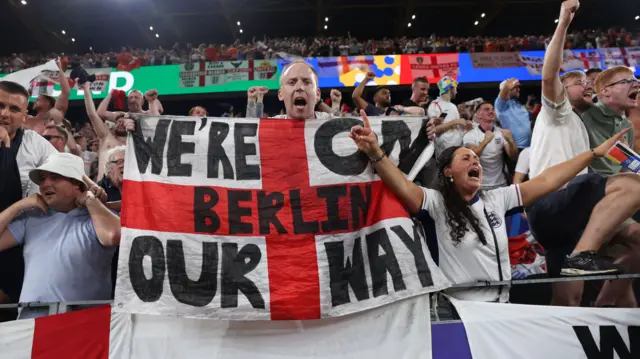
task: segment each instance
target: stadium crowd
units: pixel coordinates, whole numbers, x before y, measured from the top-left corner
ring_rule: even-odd
[[[318,80],[313,68],[301,61],[294,61],[282,71],[279,96],[287,112],[274,117],[301,120],[323,119],[354,114],[362,117],[364,126],[355,126],[349,134],[360,150],[366,154],[383,181],[419,220],[435,222],[437,247],[440,268],[452,284],[511,279],[505,216],[513,210],[525,210],[532,232],[544,248],[549,276],[639,272],[640,228],[635,214],[640,208],[640,197],[628,195],[640,192],[640,176],[623,172],[622,167],[602,157],[619,139],[638,151],[634,133],[640,133],[640,110],[637,105],[640,83],[629,68],[620,66],[605,70],[573,71],[560,75],[563,49],[574,40],[567,32],[579,5],[578,0],[563,1],[557,26],[548,46],[542,74],[542,102],[535,108],[521,102],[519,79],[506,79],[496,88],[497,98],[456,105],[455,100],[461,89],[454,78],[444,77],[437,83],[439,97],[431,100],[428,95],[429,82],[423,78],[414,79],[411,98],[392,101],[388,88],[377,88],[370,103],[366,98],[364,80],[351,93],[357,112],[345,106],[341,91],[333,90],[325,103],[319,97]],[[126,94],[126,111],[113,111],[114,92],[96,107],[90,91],[84,91],[88,122],[75,130],[65,118],[70,88],[61,71],[62,93],[57,99],[41,94],[28,114],[29,93],[22,85],[0,81],[0,302],[50,302],[112,299],[115,264],[120,237],[119,216],[127,133],[136,131],[136,114],[160,115],[165,112],[156,89],[134,90]],[[428,162],[414,183],[407,180],[381,149],[368,121],[369,116],[413,116],[429,117],[425,135],[435,143],[435,158]],[[635,307],[637,303],[630,280],[606,281],[593,305]],[[459,299],[508,302],[510,293],[500,288],[453,290],[448,293]],[[583,282],[555,283],[552,304],[579,306]],[[263,117],[266,87],[249,88],[246,117]],[[345,54],[362,52],[397,51],[393,46],[406,43],[389,40],[382,51],[370,42],[342,40]],[[300,39],[267,40],[269,49],[294,53]],[[333,47],[330,39],[317,39],[307,52],[300,47],[300,55],[317,55]],[[458,47],[466,41],[484,50],[483,39],[451,39]],[[37,309],[23,308],[19,318],[47,315]],[[195,106],[187,115],[201,117],[209,115],[203,106]],[[515,42],[500,50],[518,50]],[[367,80],[376,76],[367,72]]]
[[[74,65],[81,65],[85,68],[128,68],[142,66],[177,64],[202,61],[216,61],[258,59],[270,59],[293,56],[304,57],[322,57],[368,55],[435,53],[462,52],[508,52],[532,50],[544,50],[551,37],[530,35],[499,37],[444,37],[433,34],[428,37],[387,39],[379,40],[359,40],[349,34],[347,37],[326,37],[308,38],[292,37],[271,39],[266,37],[259,41],[254,38],[249,42],[236,41],[232,44],[200,44],[199,46],[175,44],[171,49],[144,49],[122,48],[120,52],[73,54],[43,54],[38,52],[17,54],[0,58],[0,73],[9,73],[41,64],[47,59],[60,57]],[[567,35],[565,49],[579,49],[639,46],[640,35],[622,28],[618,29],[612,28],[607,30],[593,30],[575,31]]]

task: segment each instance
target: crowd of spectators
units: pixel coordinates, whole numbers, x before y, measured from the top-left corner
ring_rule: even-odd
[[[290,56],[307,57],[324,57],[341,56],[464,52],[508,52],[532,50],[543,50],[550,39],[548,35],[533,35],[498,37],[479,36],[469,37],[443,37],[433,34],[427,37],[372,40],[359,40],[349,34],[347,37],[328,37],[306,38],[295,37],[254,39],[248,43],[238,40],[232,44],[201,44],[197,46],[175,44],[170,50],[160,47],[156,49],[122,48],[120,52],[111,51],[104,53],[91,52],[83,54],[45,54],[37,52],[16,54],[0,58],[0,73],[9,73],[44,63],[46,59],[61,57],[73,64],[81,64],[85,68],[126,68],[155,65],[182,64],[190,62],[256,59],[271,59]],[[619,29],[575,31],[567,35],[565,49],[577,49],[638,46],[639,36],[623,28]]]
[[[326,103],[320,100],[316,74],[306,62],[294,61],[283,69],[279,94],[287,113],[273,117],[300,120],[325,119],[346,114],[362,116],[363,126],[353,127],[350,136],[391,190],[419,220],[435,222],[439,234],[427,239],[438,241],[439,265],[451,283],[511,280],[505,217],[508,210],[529,206],[526,211],[549,255],[549,275],[580,275],[639,271],[637,239],[640,225],[629,216],[640,209],[640,197],[627,195],[640,191],[639,177],[620,175],[621,166],[601,158],[618,138],[635,148],[633,134],[617,131],[640,125],[637,103],[640,84],[629,68],[620,66],[605,70],[575,71],[559,76],[564,46],[574,46],[566,32],[578,2],[569,0],[562,4],[557,37],[550,42],[542,76],[542,103],[537,106],[520,101],[520,81],[506,78],[496,89],[496,98],[454,104],[459,91],[456,80],[445,75],[438,83],[438,98],[429,99],[427,79],[415,78],[410,99],[392,99],[389,88],[376,88],[369,103],[364,80],[350,93],[358,113],[344,104],[341,91],[333,89]],[[60,70],[61,95],[56,99],[42,93],[28,114],[29,91],[14,82],[0,82],[0,284],[0,304],[7,302],[105,300],[112,296],[120,232],[119,214],[124,170],[127,132],[136,130],[136,115],[160,115],[165,113],[156,90],[109,93],[96,109],[88,83],[82,85],[88,122],[75,129],[64,119],[71,87]],[[428,117],[425,136],[435,143],[435,156],[425,166],[413,184],[387,159],[368,123],[367,116],[398,116],[415,115]],[[382,41],[385,50],[351,38],[338,41],[316,38],[307,50],[300,39],[267,40],[250,44],[256,53],[268,50],[314,56],[329,49],[351,53],[387,51],[395,53],[394,42],[406,48],[410,40]],[[638,306],[629,280],[607,281],[595,305]],[[458,299],[508,302],[509,292],[494,288],[490,290],[467,289],[449,293]],[[265,117],[264,98],[270,89],[264,87],[249,88],[246,117]],[[554,286],[554,305],[579,305],[582,289]],[[186,61],[208,56],[204,46],[188,49]],[[621,243],[626,249],[603,259],[598,251]],[[202,117],[209,115],[205,107],[195,106],[187,115]],[[111,54],[120,64],[140,53]],[[47,314],[23,309],[21,318]],[[114,108],[118,96],[126,97],[125,108]],[[236,45],[232,57],[244,56],[244,46]],[[230,49],[221,47],[215,51],[216,56],[228,56]],[[177,47],[164,55],[181,53]],[[64,266],[74,262],[75,269]],[[366,73],[368,80],[376,74]],[[18,272],[22,265],[27,273]]]

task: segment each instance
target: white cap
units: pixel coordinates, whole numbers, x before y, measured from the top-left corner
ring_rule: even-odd
[[[39,177],[40,171],[44,171],[60,175],[66,178],[76,180],[83,184],[83,190],[88,190],[83,180],[84,170],[84,161],[79,157],[70,153],[52,153],[45,161],[42,165],[37,168],[30,171],[29,174],[29,178],[38,185],[40,185],[40,179]]]

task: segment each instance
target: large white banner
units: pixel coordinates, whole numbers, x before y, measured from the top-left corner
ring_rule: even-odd
[[[554,307],[461,301],[452,300],[465,326],[473,359],[576,359],[580,358],[593,359],[640,359],[640,309]]]
[[[289,320],[329,318],[362,311],[446,288],[449,284],[431,258],[421,229],[413,222],[400,202],[383,184],[366,158],[347,135],[352,126],[363,123],[358,118],[340,118],[324,121],[314,121],[163,117],[142,119],[128,142],[123,191],[122,234],[114,310],[121,312],[232,320]],[[371,122],[383,149],[407,173],[426,145],[423,118],[374,118]]]
[[[241,60],[239,61],[199,62],[190,63],[180,65],[179,78],[179,87],[186,88],[201,87],[219,85],[235,81],[267,80],[272,78],[277,74],[278,66],[276,60]]]

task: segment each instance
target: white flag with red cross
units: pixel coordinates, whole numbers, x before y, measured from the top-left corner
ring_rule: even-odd
[[[329,318],[362,311],[446,288],[449,284],[431,258],[420,226],[416,225],[402,205],[374,172],[372,166],[347,135],[351,127],[363,123],[359,118],[339,118],[328,120],[236,119],[161,117],[142,119],[128,140],[123,189],[122,234],[114,309],[119,312],[233,320],[296,320]],[[424,118],[373,118],[371,123],[383,149],[393,161],[410,170],[404,159],[417,157],[426,146]]]

